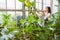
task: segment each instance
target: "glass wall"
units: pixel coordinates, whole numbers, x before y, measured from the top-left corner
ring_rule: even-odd
[[[22,12],[23,8],[23,3],[22,3],[17,0],[0,0],[0,14],[4,13],[11,14],[13,15],[11,16],[15,16],[18,15],[22,16],[23,10]],[[57,11],[57,7],[55,6],[59,3],[55,0],[29,0],[31,1],[35,1],[36,2],[36,6],[35,7],[39,10],[43,10],[41,9],[45,10],[45,7],[50,6],[52,10],[52,12],[56,12]],[[27,13],[28,15],[28,11],[25,12],[28,17]],[[25,9],[27,10],[26,6]],[[4,11],[4,12],[3,13],[3,11]]]

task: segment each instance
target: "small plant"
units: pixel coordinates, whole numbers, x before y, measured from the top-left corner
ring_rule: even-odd
[[[2,25],[3,27],[9,24],[10,18],[11,15],[2,14],[4,15],[2,15],[3,19],[3,24]]]

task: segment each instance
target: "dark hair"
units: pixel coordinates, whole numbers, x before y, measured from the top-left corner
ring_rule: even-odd
[[[51,8],[49,7],[45,7],[48,8],[48,13],[51,13]]]

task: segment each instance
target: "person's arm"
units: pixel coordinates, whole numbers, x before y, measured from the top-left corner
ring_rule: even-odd
[[[40,14],[42,14],[43,16],[45,16],[45,10],[40,10],[39,11],[36,8],[35,11],[37,15],[40,16]],[[41,12],[41,13],[40,13]]]
[[[39,13],[40,12],[46,12],[43,10],[39,10],[35,9],[35,12]]]

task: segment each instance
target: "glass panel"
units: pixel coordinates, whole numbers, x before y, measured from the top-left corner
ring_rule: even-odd
[[[6,9],[6,2],[5,1],[7,0],[0,0],[0,9]]]
[[[43,9],[44,11],[46,7],[51,7],[51,5],[43,5]]]
[[[25,6],[25,10],[28,10],[27,6],[26,8]]]
[[[59,7],[53,6],[53,11],[52,9],[53,13],[57,12],[58,8]]]
[[[28,11],[26,11],[25,14],[26,17],[28,17]]]
[[[58,1],[57,0],[53,0],[53,11],[52,9],[53,13],[57,12],[58,8],[56,5],[58,5]]]
[[[42,4],[38,3],[36,3],[36,8],[39,10],[43,9],[42,8]]]
[[[36,0],[36,8],[39,10],[43,9],[42,8],[42,0]]]
[[[7,0],[7,9],[15,9],[15,0]]]
[[[42,3],[42,0],[36,0],[36,2],[38,2]]]
[[[51,7],[51,0],[44,0],[43,3],[43,7],[44,11],[47,6],[50,7]]]
[[[22,16],[22,12],[16,12],[16,16]]]
[[[53,0],[53,4],[56,5],[58,5],[58,1],[57,0]]]
[[[12,11],[7,11],[7,15],[8,14],[12,15],[10,16],[14,18],[15,16],[15,12],[14,11],[10,12]]]
[[[40,11],[42,8],[42,4],[41,5],[40,2],[38,7]]]
[[[43,1],[44,5],[50,5],[51,0],[45,0]]]
[[[30,0],[31,2],[35,0]]]
[[[22,9],[22,3],[17,0],[16,1],[16,9]]]

